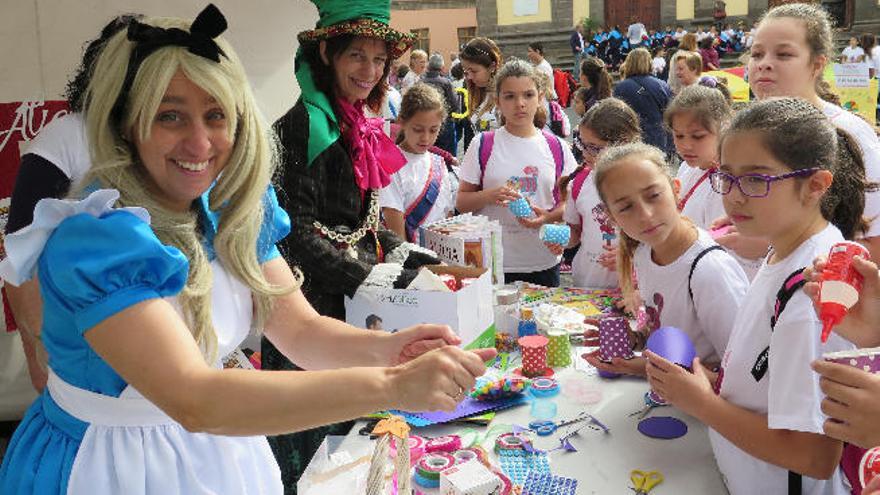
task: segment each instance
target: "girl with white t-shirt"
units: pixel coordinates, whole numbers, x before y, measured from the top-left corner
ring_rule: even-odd
[[[561,222],[565,204],[559,200],[555,187],[558,178],[576,169],[576,163],[569,147],[559,138],[534,126],[541,104],[542,84],[533,66],[523,60],[512,60],[504,65],[495,78],[495,89],[504,126],[495,131],[483,132],[474,138],[464,157],[461,169],[457,209],[463,212],[474,212],[499,221],[502,226],[503,260],[506,283],[525,281],[547,286],[558,286],[560,257],[543,244],[539,236],[539,229],[543,224]],[[524,196],[532,207],[533,215],[525,218],[516,218],[506,204]]]
[[[671,101],[664,114],[664,123],[671,131],[677,152],[683,159],[676,176],[681,182],[681,192],[678,206],[680,211],[702,229],[709,230],[713,238],[722,236],[724,230],[713,230],[713,223],[726,217],[721,196],[713,192],[708,181],[710,173],[716,169],[718,162],[718,143],[721,130],[729,121],[733,113],[729,103],[730,95],[724,83],[713,78],[685,88]],[[748,259],[732,253],[743,268],[749,278],[753,277],[760,266],[763,257]],[[765,245],[761,254],[765,254],[767,249]]]
[[[756,102],[736,115],[722,137],[720,169],[711,176],[713,190],[723,195],[725,209],[742,234],[768,239],[772,250],[750,286],[740,310],[717,376],[713,376],[695,358],[692,373],[649,352],[648,376],[654,390],[670,403],[708,425],[713,451],[731,495],[765,493],[848,494],[838,467],[843,444],[825,435],[819,378],[809,367],[825,353],[852,348],[851,344],[835,334],[825,343],[821,343],[821,324],[806,293],[798,289],[804,276],[799,272],[836,243],[853,238],[864,225],[861,214],[864,183],[856,167],[842,162],[837,150],[841,134],[813,104],[793,97]]]
[[[394,174],[390,184],[379,192],[379,200],[386,227],[411,242],[418,243],[419,227],[446,218],[454,211],[455,199],[458,187],[455,171],[447,166],[440,156],[429,151],[434,144],[446,117],[446,110],[443,98],[435,88],[425,83],[417,83],[409,89],[403,98],[398,119],[401,129],[396,140],[408,163]]]
[[[578,287],[609,288],[618,286],[616,267],[617,236],[615,227],[610,219],[590,176],[598,155],[606,146],[640,141],[641,133],[638,116],[624,101],[614,98],[606,98],[593,105],[584,115],[580,123],[575,145],[581,152],[583,159],[581,165],[571,174],[562,178],[559,183],[558,188],[566,203],[564,218],[571,228],[571,240],[568,248],[580,246],[572,262],[573,284]]]
[[[596,188],[612,220],[620,229],[617,265],[621,287],[626,298],[633,290],[631,273],[634,267],[638,278],[638,292],[645,306],[646,319],[633,337],[636,342],[643,342],[650,333],[661,327],[670,326],[683,330],[690,338],[698,355],[705,362],[720,362],[748,286],[748,279],[739,264],[713,241],[707,232],[697,227],[677,210],[679,182],[670,175],[664,153],[657,148],[641,143],[632,143],[608,148],[600,155],[593,174]],[[618,358],[603,364],[594,353],[587,355],[587,361],[602,371],[644,375],[646,362],[642,357],[624,360]]]
[[[845,131],[855,139],[862,154],[867,180],[874,183],[880,182],[880,142],[871,126],[861,118],[837,105],[821,99],[816,90],[817,84],[821,82],[826,64],[833,59],[833,37],[832,24],[828,14],[821,6],[805,4],[787,4],[772,8],[764,16],[754,31],[755,37],[748,66],[750,87],[759,100],[783,96],[803,98],[822,110],[836,127]],[[860,235],[859,242],[868,248],[873,259],[880,259],[880,189],[865,193],[864,217],[871,221],[868,230]],[[728,234],[720,243],[747,257],[752,257],[740,249],[738,236]]]
[[[859,45],[859,41],[857,37],[854,36],[849,39],[849,44],[842,52],[840,60],[841,63],[846,63],[850,64],[855,63],[862,63],[865,59],[865,50]]]

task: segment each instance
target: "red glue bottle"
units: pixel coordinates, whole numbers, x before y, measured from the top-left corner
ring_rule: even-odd
[[[823,325],[821,336],[821,342],[826,342],[833,327],[841,322],[848,311],[858,300],[863,283],[863,278],[852,265],[853,260],[857,255],[870,260],[868,250],[856,242],[845,241],[833,245],[829,253],[826,268],[821,272],[819,293],[820,311],[819,317]]]

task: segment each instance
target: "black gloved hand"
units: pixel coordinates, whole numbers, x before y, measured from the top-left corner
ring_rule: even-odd
[[[426,265],[435,265],[440,264],[440,260],[438,257],[422,252],[414,250],[410,252],[403,265],[405,269],[416,269]]]
[[[418,274],[419,270],[417,269],[412,269],[404,268],[400,274],[394,282],[393,288],[398,289],[406,289],[410,284],[414,280]]]

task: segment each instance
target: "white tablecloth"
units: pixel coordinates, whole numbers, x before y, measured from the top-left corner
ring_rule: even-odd
[[[649,388],[645,379],[631,378],[605,379],[569,368],[559,372],[557,377],[562,383],[573,376],[597,384],[603,392],[602,401],[594,405],[582,406],[568,398],[564,392],[554,398],[558,408],[557,420],[575,417],[582,409],[590,412],[610,428],[610,435],[586,428],[570,440],[578,452],[555,451],[549,455],[552,474],[576,478],[578,482],[577,495],[595,494],[616,495],[632,493],[629,475],[632,469],[659,470],[666,480],[651,491],[651,495],[710,495],[727,493],[712,452],[706,427],[691,417],[671,407],[656,408],[649,416],[672,416],[683,420],[688,426],[688,433],[679,439],[663,440],[648,438],[637,431],[638,420],[627,415],[642,408],[644,394]],[[532,419],[529,406],[518,406],[498,413],[491,424],[517,424],[526,426]],[[414,429],[413,434],[431,437],[460,432],[471,426],[457,423]],[[558,445],[557,438],[568,429],[563,429],[548,437],[537,437],[536,448],[549,449]],[[365,424],[359,421],[345,440],[343,446],[370,441],[356,432]],[[488,438],[483,445],[497,464],[493,450],[494,438]],[[486,431],[487,427],[477,426],[479,430]],[[435,492],[423,490],[427,495]]]

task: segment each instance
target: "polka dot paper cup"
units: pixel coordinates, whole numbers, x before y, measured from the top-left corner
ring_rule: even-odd
[[[533,211],[529,203],[523,196],[517,199],[508,203],[509,210],[517,217],[524,218],[529,217],[533,215]]]
[[[831,362],[853,366],[869,373],[880,374],[880,346],[874,348],[870,348],[842,351],[824,354],[823,359]]]
[[[628,359],[634,356],[629,339],[629,325],[628,320],[624,317],[606,317],[599,321],[599,358],[603,361],[609,362],[616,357],[624,359]]]
[[[542,241],[563,246],[567,246],[569,242],[571,234],[570,227],[566,224],[545,224],[540,229],[539,234]]]

